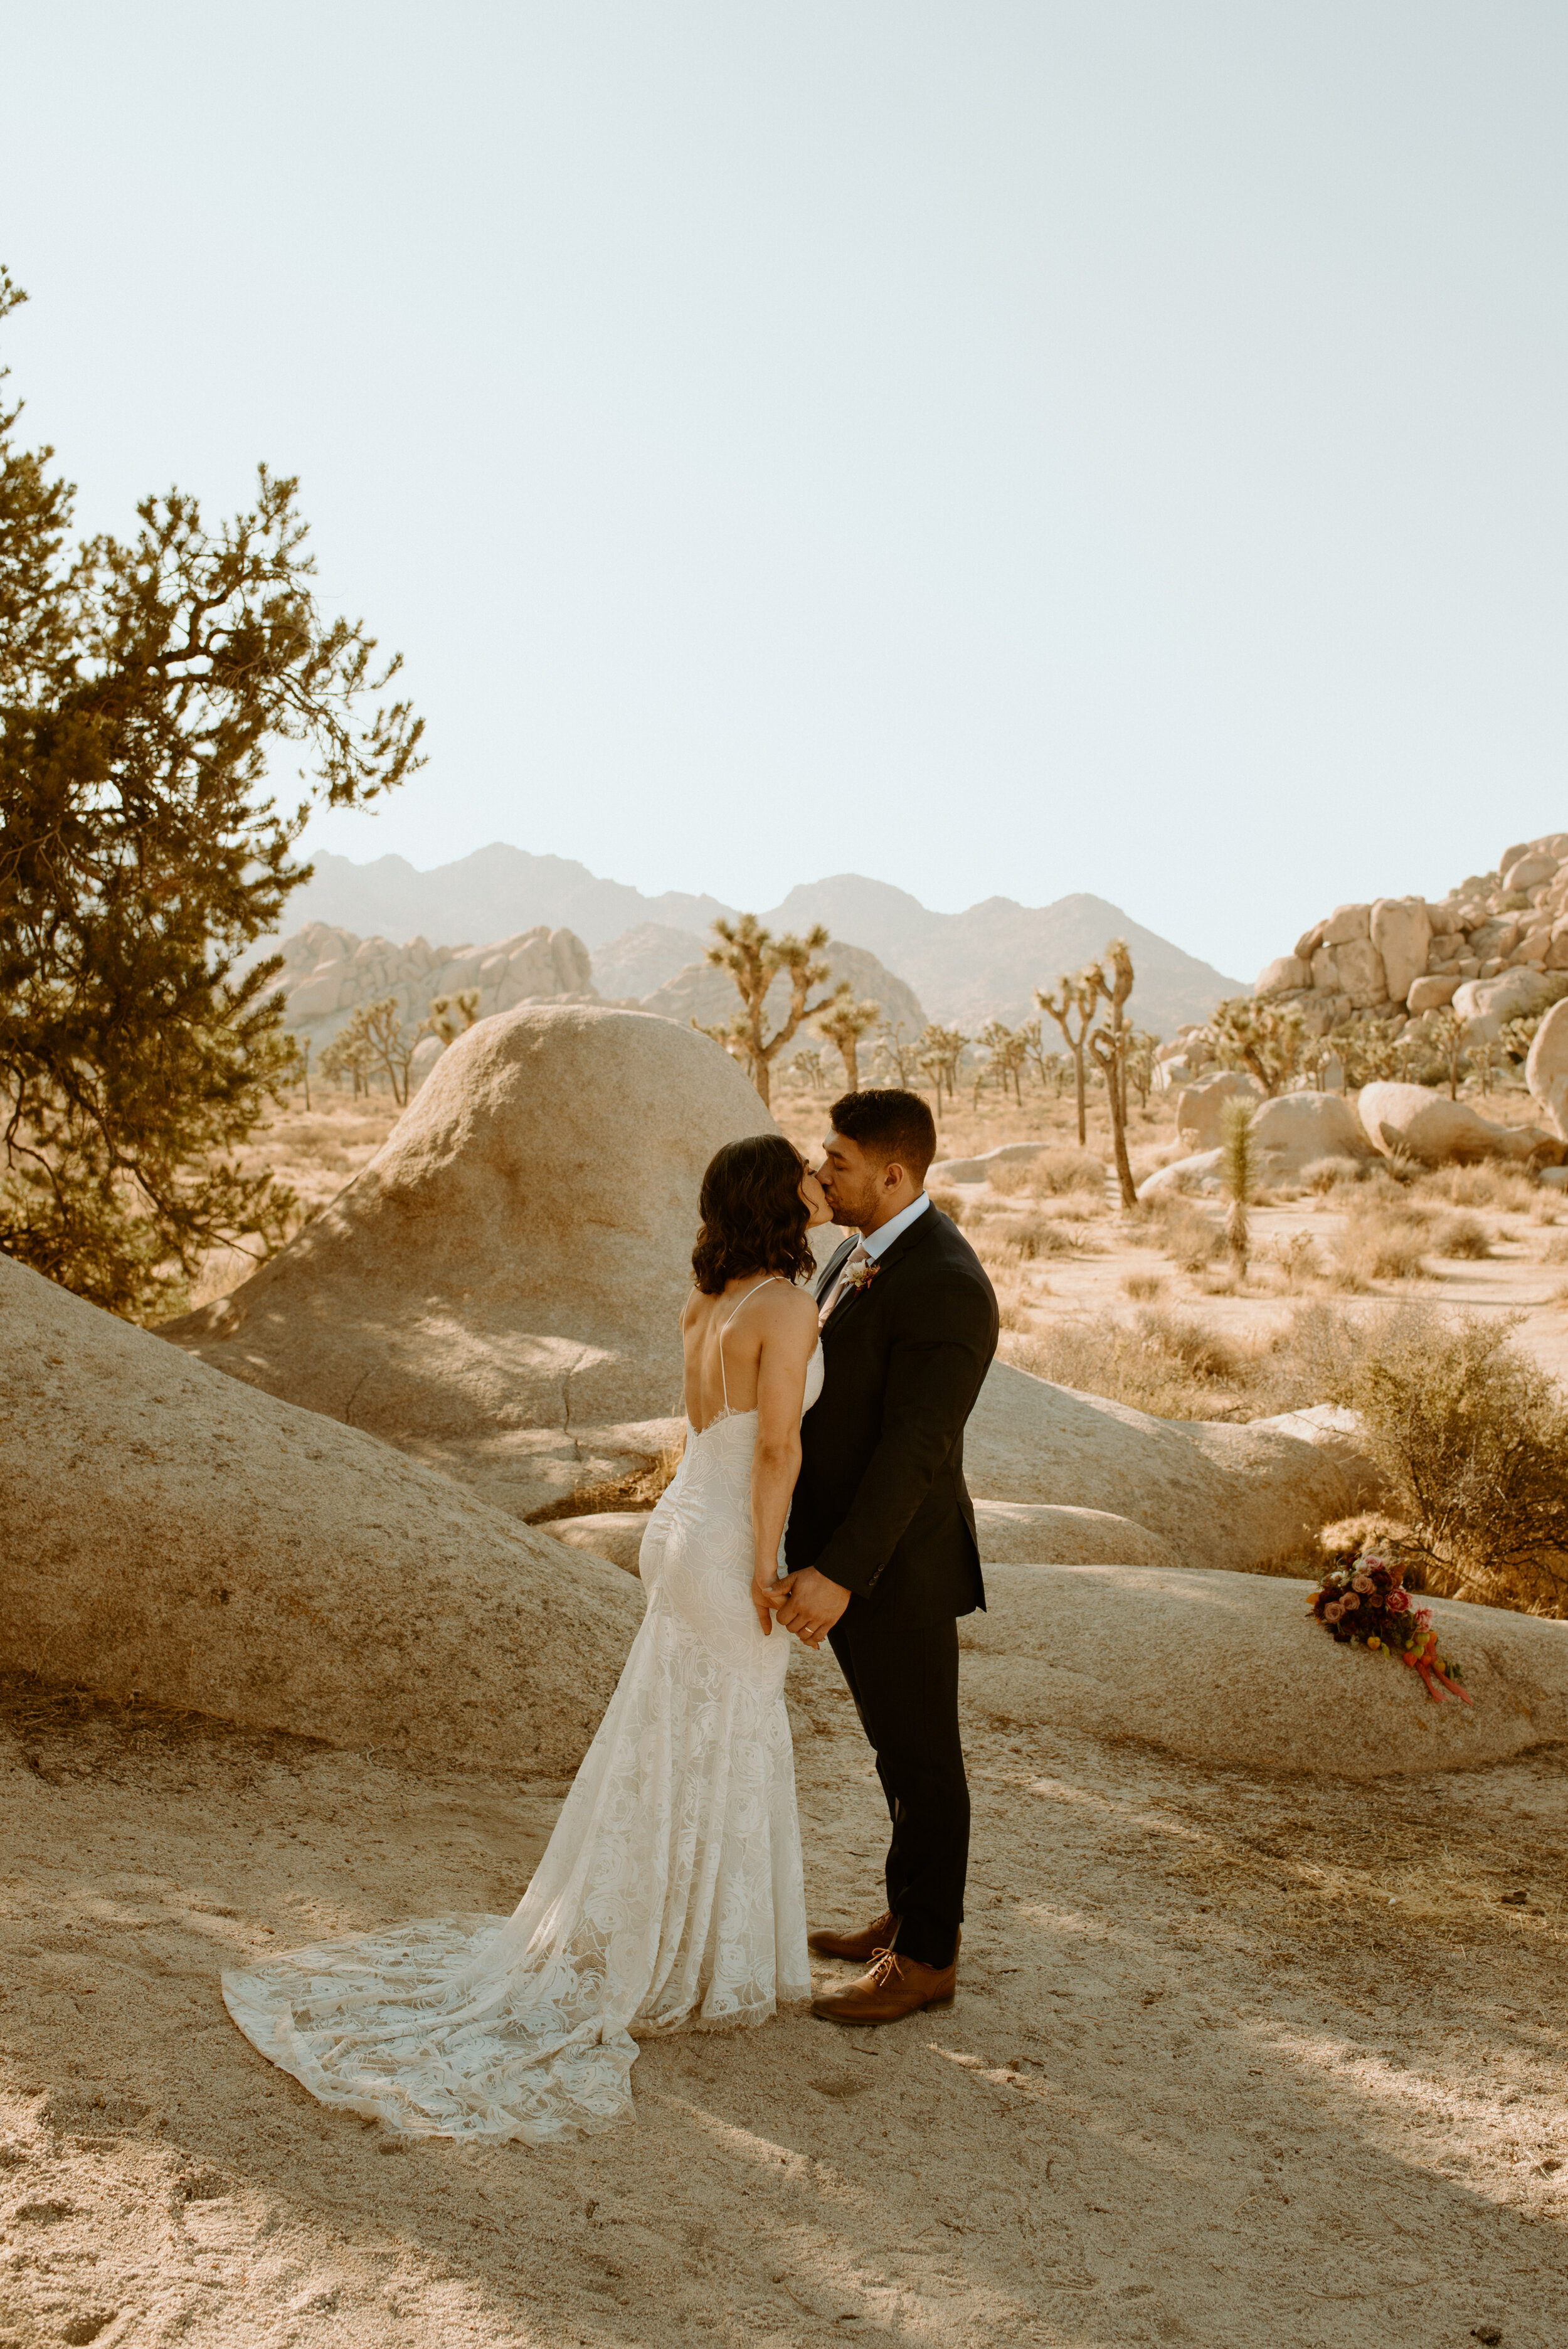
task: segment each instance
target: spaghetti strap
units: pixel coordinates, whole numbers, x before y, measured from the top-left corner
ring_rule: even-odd
[[[732,1321],[742,1307],[764,1287],[780,1279],[782,1276],[769,1276],[745,1293],[726,1318],[720,1328],[718,1339],[718,1355],[720,1366],[725,1413],[728,1414],[727,1383],[723,1348],[724,1336]]]

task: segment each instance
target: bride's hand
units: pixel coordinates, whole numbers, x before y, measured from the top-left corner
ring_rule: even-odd
[[[765,1635],[770,1634],[773,1625],[773,1611],[784,1605],[791,1594],[795,1577],[778,1579],[776,1569],[771,1568],[766,1571],[759,1569],[754,1574],[751,1593],[754,1607]]]

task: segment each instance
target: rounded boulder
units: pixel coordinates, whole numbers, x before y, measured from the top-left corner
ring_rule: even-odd
[[[710,1040],[649,1014],[593,1006],[531,1007],[485,1019],[448,1047],[375,1160],[278,1254],[229,1295],[163,1327],[160,1335],[212,1367],[328,1418],[365,1429],[469,1481],[520,1516],[643,1466],[664,1444],[682,1392],[677,1316],[688,1289],[700,1175],[721,1143],[777,1128],[738,1064]]]
[[[1340,1645],[1307,1614],[1308,1583],[1254,1575],[1127,1566],[996,1567],[987,1575],[987,1611],[961,1619],[964,1701],[978,1713],[1050,1732],[1068,1727],[1101,1739],[1136,1740],[1198,1764],[1361,1781],[1491,1764],[1568,1736],[1568,1624],[1438,1599],[1430,1602],[1441,1651],[1460,1662],[1471,1703],[1431,1701],[1414,1670],[1353,1644]]]

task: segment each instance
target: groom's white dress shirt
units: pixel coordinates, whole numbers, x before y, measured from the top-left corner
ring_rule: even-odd
[[[868,1256],[874,1260],[888,1249],[892,1244],[931,1205],[929,1196],[923,1192],[912,1204],[870,1235],[863,1237],[861,1244]]]

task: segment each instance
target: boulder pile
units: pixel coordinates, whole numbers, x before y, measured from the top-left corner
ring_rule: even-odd
[[[489,1017],[527,1002],[596,1001],[589,950],[573,931],[540,926],[484,947],[430,947],[422,936],[402,946],[379,936],[363,939],[349,931],[315,922],[278,944],[284,966],[278,983],[287,994],[285,1018],[288,1027],[318,1045],[328,1041],[360,1007],[391,997],[405,1025],[417,1031],[427,1020],[432,998],[473,990],[480,996],[479,1017]]]
[[[1300,1004],[1320,1036],[1361,1016],[1416,1019],[1452,1004],[1472,1041],[1493,1040],[1509,1019],[1532,1014],[1568,995],[1568,832],[1510,846],[1492,873],[1470,876],[1439,903],[1413,896],[1343,905],[1303,934],[1292,952],[1269,962],[1256,980],[1257,997]]]

